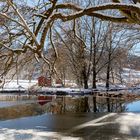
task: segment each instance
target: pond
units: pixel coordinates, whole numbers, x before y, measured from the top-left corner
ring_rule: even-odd
[[[91,113],[95,112],[96,113],[119,112],[138,112],[140,111],[139,107],[140,101],[136,101],[131,103],[126,103],[128,102],[119,98],[107,98],[88,96],[89,97],[79,96],[74,97],[68,96],[41,96],[43,95],[35,96],[18,96],[20,97],[14,96],[9,96],[7,95],[0,98],[1,99],[0,104],[0,120],[14,119],[24,117],[39,115],[46,113],[53,114],[62,114],[81,113]]]
[[[136,101],[134,101],[128,104],[127,105],[127,112],[139,112],[140,114],[140,100]]]
[[[70,96],[46,96],[42,95],[36,96],[7,96],[9,95],[1,97],[0,98],[0,111],[5,110],[6,113],[8,109],[9,113],[11,109],[11,113],[12,112],[17,110],[17,114],[18,113],[28,112],[25,110],[35,111],[36,111],[40,113],[42,112],[43,113],[45,112],[55,114],[71,113],[96,112],[120,112],[126,111],[125,100],[118,98],[108,98],[104,97],[84,96],[74,96],[76,97]],[[0,114],[4,114],[2,113],[0,113]]]
[[[140,124],[139,120],[140,116],[138,113],[136,114],[132,112],[139,112],[140,101],[136,101],[131,103],[129,103],[121,99],[96,98],[96,100],[92,96],[88,97],[58,97],[54,96],[53,98],[47,98],[29,97],[25,98],[21,97],[15,98],[8,101],[0,101],[0,139],[3,140],[9,139],[12,140],[53,140],[83,140],[102,139],[106,140],[119,139],[135,139],[140,138]],[[47,102],[45,101],[38,99],[47,99]],[[115,113],[108,113],[108,111],[113,112]],[[126,112],[130,112],[132,113],[124,113]]]
[[[32,105],[34,103],[36,103],[37,107],[38,105],[43,108],[43,106],[39,105],[37,100],[24,100],[22,101],[0,101],[0,108],[2,108],[14,106],[25,105],[29,104]],[[137,101],[133,101],[129,103],[124,104],[121,106],[124,106],[125,110],[124,108],[124,112],[140,112],[140,100],[135,100]],[[104,110],[105,113],[104,106],[103,105],[100,105],[101,111]],[[70,106],[72,105],[68,105]],[[71,107],[67,107],[69,108]]]

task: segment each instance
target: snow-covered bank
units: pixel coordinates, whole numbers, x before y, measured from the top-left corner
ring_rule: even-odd
[[[19,81],[15,80],[6,80],[3,88],[3,89],[7,90],[5,89],[10,90],[16,90],[21,89],[19,90],[23,89],[27,89],[26,90],[35,85],[37,85],[37,80],[30,80],[32,81],[26,80],[17,80]]]
[[[118,85],[111,85],[109,89],[106,89],[104,85],[102,83],[98,83],[97,85],[97,89],[95,89],[89,88],[89,89],[69,87],[65,88],[66,87],[42,87],[38,86],[37,81],[37,80],[32,81],[30,82],[26,80],[20,80],[19,79],[18,84],[16,80],[9,81],[7,80],[3,88],[0,89],[0,93],[8,93],[8,95],[13,94],[17,95],[18,93],[25,94],[39,94],[62,95],[92,95],[94,93],[104,92],[108,91],[109,92],[113,92],[117,91],[122,92],[126,91],[129,92],[136,91],[140,90],[140,88],[138,87],[129,87],[129,88],[124,85],[116,84]]]
[[[105,87],[105,82],[99,81],[101,82],[97,82],[97,89],[88,88],[90,89],[88,89],[78,88],[74,82],[75,81],[65,80],[66,84],[70,83],[69,87],[63,88],[65,87],[58,86],[55,84],[54,83],[52,87],[42,87],[38,86],[38,80],[30,80],[32,81],[26,80],[6,80],[5,83],[4,87],[0,89],[0,93],[1,92],[9,91],[10,94],[10,91],[14,93],[15,92],[20,92],[25,91],[26,93],[28,92],[33,93],[38,92],[42,93],[40,92],[45,93],[45,92],[50,93],[62,92],[73,93],[71,94],[79,93],[83,94],[91,92],[106,92],[107,90]],[[135,71],[137,70],[127,68],[123,68],[122,75],[122,81],[124,81],[124,83],[118,83],[110,84],[109,92],[110,91],[122,91],[124,90],[130,92],[135,92],[139,93],[140,89],[139,78],[140,80],[140,71]],[[90,83],[89,83],[90,87],[89,85],[90,88],[92,84]],[[75,86],[70,86],[70,85],[74,85]]]

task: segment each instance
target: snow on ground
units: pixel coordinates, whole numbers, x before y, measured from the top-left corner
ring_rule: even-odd
[[[125,82],[139,82],[140,80],[140,71],[134,70],[135,69],[124,68],[123,70],[122,77],[124,81],[125,79]]]
[[[3,88],[4,89],[13,89],[11,90],[16,89],[28,89],[32,86],[33,86],[37,84],[37,80],[30,80],[32,81],[26,80],[18,80],[18,83],[17,80],[7,80],[6,79],[5,84]]]
[[[77,87],[76,89],[76,83],[74,83],[74,81],[65,80],[66,84],[69,84],[69,88],[64,88],[60,86],[53,84],[53,87],[49,88],[50,87],[38,87],[38,81],[36,80],[30,80],[32,81],[26,80],[18,80],[18,83],[17,80],[7,80],[6,79],[5,84],[2,90],[29,90],[31,87],[33,90],[44,91],[58,91],[62,90],[60,91],[75,92],[73,91],[78,92],[82,91],[86,92],[87,91],[88,93],[88,90],[84,90],[83,88],[79,88]],[[129,87],[132,87],[133,85],[137,85],[137,87],[140,87],[140,71],[137,71],[133,69],[125,68],[124,67],[122,74],[123,82],[124,80],[125,84],[120,84],[122,83],[118,84],[110,85],[110,89],[118,89],[122,88],[121,89]],[[100,90],[106,90],[105,85],[105,83],[97,83],[97,89]],[[61,88],[56,88],[59,87]]]

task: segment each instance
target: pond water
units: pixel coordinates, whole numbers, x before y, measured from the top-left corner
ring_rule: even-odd
[[[0,108],[13,106],[27,104],[36,103],[38,101],[33,100],[30,100],[26,101],[0,101]]]
[[[7,96],[3,97],[2,100],[1,102],[0,100],[0,110],[4,109],[2,108],[9,109],[17,108],[20,110],[17,110],[23,112],[23,108],[28,105],[29,108],[33,108],[34,110],[32,110],[33,112],[36,107],[38,111],[39,110],[47,112],[54,114],[73,113],[92,112],[122,112],[126,111],[125,101],[121,99],[117,98],[116,99],[95,97],[91,96],[86,97],[82,96],[70,97],[72,96],[45,96],[41,95],[39,96],[31,97],[25,96],[27,97],[22,96],[18,97],[13,97],[7,98]]]
[[[140,101],[136,101],[131,103],[127,103],[123,100],[117,99],[110,99],[96,98],[96,100],[92,97],[75,97],[77,98],[71,97],[56,97],[48,98],[52,101],[41,103],[37,98],[23,99],[11,101],[0,101],[0,140],[8,140],[6,139],[15,140],[87,140],[100,139],[106,140],[125,139],[129,140],[130,139],[140,139],[140,120],[139,122],[140,115],[138,112],[140,112]],[[108,111],[113,112],[115,113],[108,113]],[[135,112],[137,112],[136,116]],[[130,112],[132,113],[125,113]]]
[[[15,97],[8,101],[6,96],[6,100],[0,100],[0,109],[6,108],[4,109],[11,108],[18,108],[19,110],[26,106],[34,107],[33,109],[37,107],[38,109],[42,110],[42,108],[47,112],[55,114],[69,113],[69,112],[73,113],[90,112],[96,112],[100,113],[105,112],[140,112],[140,101],[131,101],[123,100],[118,98],[114,99],[110,98],[101,98],[99,97],[93,98],[93,96],[85,97],[80,96],[75,97],[57,96],[59,97],[53,96],[52,97],[48,96],[28,97],[20,96],[20,98]]]
[[[128,104],[127,105],[127,112],[140,112],[140,100],[136,101],[134,101]]]

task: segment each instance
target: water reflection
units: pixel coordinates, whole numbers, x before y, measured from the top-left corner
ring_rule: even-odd
[[[89,96],[87,97],[62,97],[56,98],[56,99],[52,104],[51,109],[52,113],[61,113],[72,112],[76,113],[81,112],[121,112],[126,111],[125,100],[118,98],[111,98],[107,97],[103,98],[99,97]]]
[[[37,115],[41,114],[45,112],[45,109],[39,106],[38,103],[31,103],[31,101],[28,105],[27,100],[25,103],[24,100],[21,104],[21,102],[12,102],[14,101],[10,102],[11,101],[7,102],[1,102],[0,105],[1,103],[0,112],[0,120],[13,119],[21,117],[23,117]]]
[[[134,101],[127,104],[127,112],[140,112],[140,100],[136,101]]]
[[[121,112],[126,111],[126,109],[125,100],[118,98],[90,96],[77,96],[73,97],[69,96],[46,96],[41,95],[37,96],[24,96],[9,98],[8,96],[9,101],[7,101],[7,96],[4,96],[6,97],[6,101],[4,101],[4,97],[3,98],[1,97],[3,101],[0,101],[0,118],[1,120],[6,119],[11,119],[28,116],[39,115],[45,113],[58,114],[69,113],[98,112]]]

